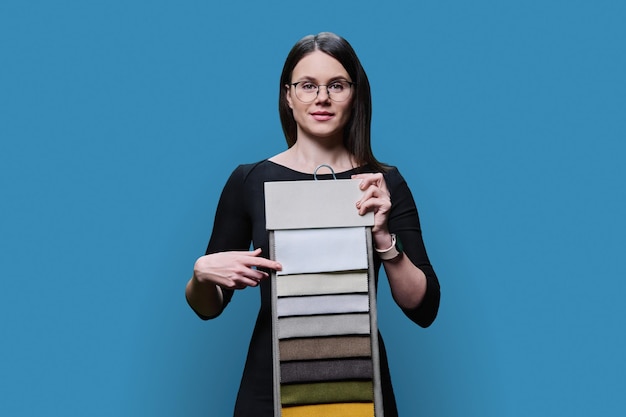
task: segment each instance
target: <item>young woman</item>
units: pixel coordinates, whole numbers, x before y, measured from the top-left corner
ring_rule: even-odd
[[[280,270],[282,265],[266,258],[269,253],[264,208],[264,183],[272,181],[312,180],[315,168],[323,164],[332,166],[338,179],[360,178],[363,198],[355,203],[355,209],[361,214],[373,211],[375,220],[372,230],[373,243],[380,256],[375,257],[375,275],[383,264],[394,300],[410,319],[422,327],[430,326],[437,315],[440,293],[438,280],[430,263],[423,243],[417,209],[408,186],[396,168],[381,164],[373,156],[370,144],[371,98],[368,79],[351,45],[344,39],[332,33],[305,36],[290,51],[282,72],[279,89],[279,112],[288,147],[284,152],[262,161],[237,167],[225,185],[218,206],[213,229],[206,253],[195,262],[193,275],[186,286],[186,295],[189,305],[203,320],[217,317],[228,304],[237,289],[260,286],[261,306],[252,337],[234,413],[235,417],[273,417],[273,403],[270,294],[269,270]],[[380,341],[381,379],[385,417],[394,417],[397,413],[384,346]],[[401,240],[404,250],[396,253],[394,245]],[[251,242],[255,250],[249,250]]]

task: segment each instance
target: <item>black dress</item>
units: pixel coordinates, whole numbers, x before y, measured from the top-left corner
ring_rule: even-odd
[[[234,170],[224,187],[217,209],[212,233],[206,253],[236,250],[249,250],[251,241],[254,248],[262,248],[262,256],[269,256],[268,234],[265,228],[264,183],[274,181],[313,180],[313,175],[299,172],[266,160],[253,164],[241,165]],[[413,263],[423,271],[427,278],[427,290],[424,300],[417,309],[403,311],[411,320],[423,327],[429,326],[435,318],[439,307],[440,292],[438,280],[429,261],[422,239],[417,210],[411,192],[397,168],[391,167],[384,175],[392,200],[392,207],[388,220],[389,231],[398,235],[403,244],[405,253]],[[233,417],[273,417],[272,351],[270,297],[270,280],[263,280],[260,286],[261,305],[251,340]],[[379,335],[380,347],[381,381],[385,417],[396,417],[397,412],[384,345]],[[373,172],[366,166],[335,174],[338,179],[348,179],[352,174]],[[224,290],[224,309],[233,296],[234,290]],[[375,270],[377,279],[381,261],[375,257]],[[330,179],[330,174],[318,175],[318,179]],[[199,316],[204,319],[214,318]]]

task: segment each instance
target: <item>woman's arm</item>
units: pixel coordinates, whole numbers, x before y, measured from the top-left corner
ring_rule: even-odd
[[[361,186],[364,191],[364,196],[357,204],[357,208],[361,214],[372,210],[375,215],[375,223],[372,229],[373,243],[377,250],[384,250],[391,247],[392,242],[391,233],[395,233],[404,247],[404,252],[395,259],[382,261],[388,278],[393,298],[398,305],[411,320],[423,327],[429,326],[435,320],[439,307],[440,293],[439,282],[427,256],[422,237],[418,214],[412,195],[406,183],[397,170],[394,169],[387,174],[389,183],[393,193],[389,191],[387,182],[382,174],[362,174],[354,177],[364,180]]]
[[[191,278],[187,283],[185,293],[187,301],[191,308],[203,319],[209,319],[218,316],[223,309],[224,296],[220,287],[212,283],[208,282],[203,283],[198,281],[195,272]]]
[[[242,289],[250,286],[254,287],[258,286],[261,280],[269,277],[268,273],[257,268],[261,268],[277,270],[281,270],[281,264],[261,257],[261,248],[253,251],[236,251],[218,252],[200,257],[195,263],[193,276],[188,282],[186,288],[186,297],[191,307],[197,314],[206,319],[215,317],[220,314],[224,306],[224,295],[221,288],[229,290]]]
[[[252,228],[244,188],[245,176],[245,166],[239,166],[230,176],[221,194],[217,208],[210,240],[205,254],[195,261],[193,274],[187,283],[185,291],[187,301],[192,309],[203,319],[209,319],[218,316],[228,304],[235,290],[258,285],[261,280],[268,277],[267,273],[256,268],[280,269],[280,264],[261,257],[261,249],[249,251],[252,233]]]
[[[426,293],[427,285],[426,274],[414,264],[405,253],[400,253],[396,258],[382,262],[389,281],[392,295],[397,304],[404,310],[410,310],[415,309],[420,306]],[[391,235],[388,230],[373,235],[373,239],[374,247],[378,250],[384,250],[392,246],[392,240]]]

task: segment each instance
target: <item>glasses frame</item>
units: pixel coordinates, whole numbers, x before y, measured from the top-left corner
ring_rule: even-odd
[[[352,87],[357,83],[341,79],[343,80],[337,80],[325,85],[320,84],[316,84],[308,80],[304,80],[289,84],[289,86],[292,86],[296,88],[298,84],[303,83],[310,83],[316,85],[317,89],[315,97],[308,101],[305,101],[299,97],[297,93],[294,90],[294,94],[298,100],[304,103],[310,103],[316,100],[319,95],[320,87],[326,87],[326,93],[329,99],[330,100],[338,103],[347,101],[352,95]],[[333,99],[331,94],[327,86],[337,82],[344,82],[348,84],[350,88],[350,95],[346,99],[338,101]]]

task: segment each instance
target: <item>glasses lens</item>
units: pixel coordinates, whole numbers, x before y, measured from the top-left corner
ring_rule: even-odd
[[[295,92],[298,99],[306,103],[313,101],[317,96],[318,86],[312,83],[308,82],[300,82],[295,85]]]
[[[346,101],[350,96],[351,92],[351,85],[346,81],[338,81],[332,83],[327,86],[328,90],[331,100],[338,102]]]

